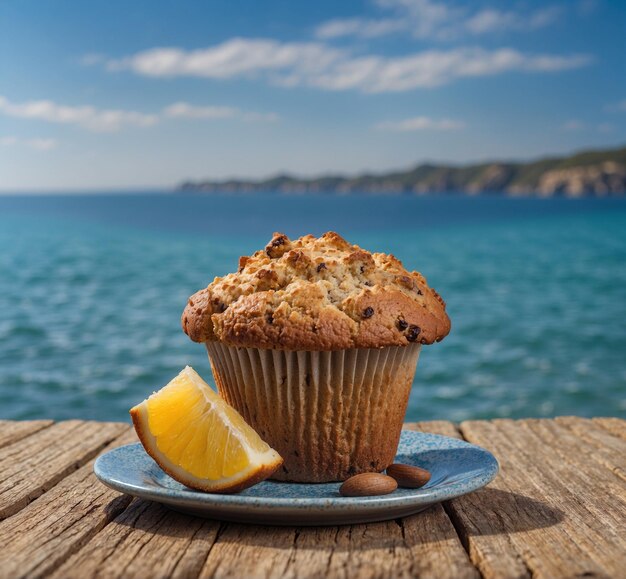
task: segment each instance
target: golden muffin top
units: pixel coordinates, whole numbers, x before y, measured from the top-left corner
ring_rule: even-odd
[[[450,322],[443,300],[418,271],[408,272],[394,255],[369,252],[348,242],[335,232],[329,232],[317,238],[310,234],[291,241],[286,235],[276,233],[266,247],[253,255],[240,258],[238,272],[215,278],[208,286],[190,297],[182,316],[182,327],[192,340],[199,342],[218,340],[228,345],[269,349],[313,351],[400,346],[415,342],[427,344],[442,340],[450,331]]]

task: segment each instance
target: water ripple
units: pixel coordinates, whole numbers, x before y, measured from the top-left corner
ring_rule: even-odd
[[[307,198],[255,200],[196,197],[169,198],[152,196],[140,199],[115,197],[91,199],[61,198],[11,202],[0,198],[0,418],[77,417],[126,421],[128,408],[162,385],[188,363],[210,379],[210,369],[204,348],[189,341],[180,329],[179,316],[188,296],[216,276],[235,269],[238,257],[263,245],[274,230],[284,229],[288,234],[323,231],[334,227],[364,247],[395,253],[409,268],[421,270],[446,299],[454,328],[445,342],[423,349],[409,405],[407,420],[445,419],[458,420],[492,417],[548,416],[557,414],[626,415],[626,206],[581,205],[574,202],[420,199],[404,198],[352,200],[324,198],[317,202]]]

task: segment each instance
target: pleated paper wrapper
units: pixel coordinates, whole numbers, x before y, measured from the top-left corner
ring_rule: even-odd
[[[420,350],[420,344],[378,349],[354,349],[334,351],[288,351],[235,347],[212,341],[206,344],[215,380],[221,396],[242,415],[261,437],[283,457],[285,463],[272,478],[295,482],[317,482],[340,481],[362,472],[380,472],[392,463],[395,456]]]

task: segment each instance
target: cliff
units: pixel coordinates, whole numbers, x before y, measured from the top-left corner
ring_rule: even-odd
[[[354,177],[338,176],[325,176],[317,178],[299,178],[288,175],[281,175],[265,180],[187,181],[177,188],[182,191],[217,192],[277,192],[297,194],[302,193],[463,193],[467,194],[488,193],[497,193],[509,195],[560,196],[572,197],[593,196],[621,196],[626,194],[626,147],[610,150],[581,152],[568,157],[550,158],[526,163],[504,162],[492,162],[463,166],[423,164],[409,170],[384,174],[366,174]]]

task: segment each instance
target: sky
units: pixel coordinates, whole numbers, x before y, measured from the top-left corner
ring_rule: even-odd
[[[288,0],[199,1],[3,0],[0,4],[0,192],[170,188],[187,179],[258,178],[285,172],[305,176],[333,173],[383,172],[429,161],[461,164],[489,159],[522,160],[626,144],[626,2],[615,0],[520,1],[390,0],[292,2]]]

